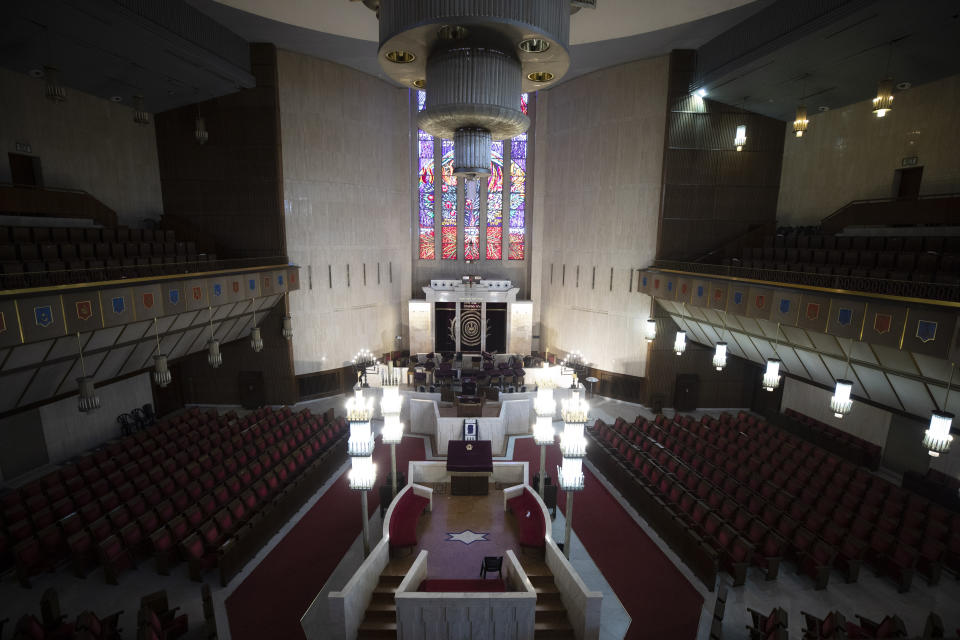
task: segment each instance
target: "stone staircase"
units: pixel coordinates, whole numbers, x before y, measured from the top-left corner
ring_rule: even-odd
[[[403,578],[403,575],[390,575],[382,574],[378,583],[373,592],[372,598],[358,631],[358,640],[389,638],[396,638],[397,632],[396,606],[394,596]]]
[[[567,615],[566,610],[561,600],[560,593],[548,568],[544,564],[540,566],[525,566],[524,568],[537,594],[537,602],[535,612],[535,639],[556,639],[573,640],[575,636]]]

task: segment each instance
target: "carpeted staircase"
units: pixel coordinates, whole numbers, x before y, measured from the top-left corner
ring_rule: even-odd
[[[366,611],[358,631],[357,640],[389,638],[397,638],[397,627],[396,608],[394,596],[404,576],[400,575],[381,575],[378,583],[374,590],[371,602]]]

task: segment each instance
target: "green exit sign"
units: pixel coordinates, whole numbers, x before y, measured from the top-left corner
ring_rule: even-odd
[[[904,167],[916,166],[918,163],[918,156],[913,156],[911,157],[907,157],[903,158],[901,162],[901,166]]]

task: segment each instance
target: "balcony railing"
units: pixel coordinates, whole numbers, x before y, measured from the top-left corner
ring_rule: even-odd
[[[901,297],[948,301],[955,302],[960,301],[960,285],[949,283],[935,283],[884,279],[856,276],[819,274],[815,273],[758,268],[663,260],[656,260],[651,267],[707,275],[711,275],[830,289],[856,291]]]

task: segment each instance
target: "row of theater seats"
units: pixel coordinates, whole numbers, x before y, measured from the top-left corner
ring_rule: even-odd
[[[40,618],[31,613],[24,614],[17,620],[13,636],[14,640],[118,640],[122,637],[118,619],[123,614],[122,610],[102,617],[92,611],[84,611],[77,616],[74,622],[68,622],[70,616],[61,611],[58,594],[55,589],[49,588],[43,593],[40,603]],[[2,637],[3,622],[0,622],[0,637]],[[178,636],[170,635],[171,639]]]
[[[955,253],[960,253],[960,237],[940,235],[918,236],[891,235],[887,236],[863,236],[792,233],[788,231],[784,231],[774,236],[766,236],[762,243],[763,249],[789,248],[808,249],[832,249],[862,251],[896,251],[919,252],[923,251]]]
[[[805,249],[758,249],[744,249],[742,258],[732,260],[731,265],[752,268],[786,268],[780,270],[796,270],[795,265],[812,265],[818,269],[828,267],[842,271],[841,267],[846,267],[848,271],[842,275],[858,273],[862,271],[909,272],[916,271],[927,274],[933,274],[939,272],[955,274],[960,270],[960,254],[956,253],[873,251]]]
[[[0,244],[0,261],[20,261],[25,262],[38,261],[49,262],[61,260],[68,261],[91,259],[129,258],[144,257],[174,257],[178,255],[196,255],[195,242],[169,242],[143,242],[109,243],[101,242],[95,243],[32,243]]]
[[[0,565],[9,566],[12,558],[20,584],[29,588],[31,577],[70,559],[75,575],[84,576],[92,566],[102,565],[107,583],[116,584],[120,573],[145,557],[154,555],[158,571],[164,575],[178,558],[189,560],[191,578],[199,580],[205,570],[217,566],[226,546],[232,545],[274,511],[273,505],[296,484],[303,471],[329,461],[333,446],[348,432],[344,421],[312,416],[306,409],[294,415],[288,407],[275,411],[266,407],[240,419],[233,411],[225,415],[195,409],[108,444],[21,488],[1,494]]]
[[[217,254],[200,254],[163,257],[110,259],[104,260],[77,260],[69,262],[0,262],[0,289],[13,289],[29,287],[53,286],[139,277],[146,277],[205,271],[219,268],[216,262]]]
[[[48,242],[77,244],[81,243],[169,242],[176,241],[175,232],[171,230],[159,230],[131,228],[120,226],[114,228],[94,227],[26,226],[0,226],[0,244],[44,243]]]
[[[915,571],[923,574],[932,585],[940,579],[943,566],[960,573],[960,515],[913,494],[765,421],[741,412],[737,417],[725,413],[718,419],[705,416],[699,421],[684,415],[671,420],[659,414],[653,423],[639,417],[632,424],[620,419],[612,426],[597,420],[589,435],[598,444],[587,452],[593,461],[702,578],[712,587],[710,563],[730,573],[736,586],[744,583],[749,565],[760,567],[768,580],[776,579],[782,559],[794,560],[798,572],[813,578],[816,589],[826,588],[833,568],[839,569],[847,582],[856,582],[863,561],[895,579],[901,592],[909,589]]]
[[[882,448],[878,445],[826,424],[791,408],[786,408],[783,416],[778,418],[778,425],[793,433],[853,462],[875,471],[879,470],[882,454]]]
[[[915,637],[921,640],[931,640],[937,638],[944,638],[944,630],[941,618],[935,613],[931,612],[927,618],[922,636],[910,636],[902,619],[896,615],[886,615],[879,623],[857,613],[857,622],[848,621],[840,611],[832,611],[821,618],[806,612],[800,612],[804,619],[803,640],[885,639]],[[787,640],[789,633],[789,621],[787,611],[781,607],[774,607],[769,614],[763,614],[748,607],[752,623],[748,628],[751,640]]]

